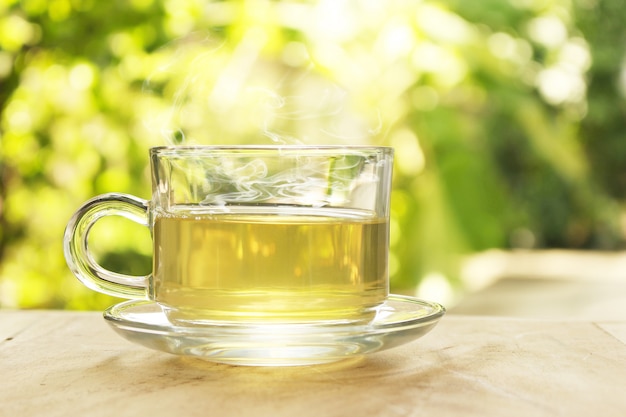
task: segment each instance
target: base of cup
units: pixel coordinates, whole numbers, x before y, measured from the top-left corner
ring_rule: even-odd
[[[235,325],[260,327],[265,326],[272,328],[279,326],[290,326],[323,325],[327,326],[338,325],[361,325],[370,323],[374,318],[380,304],[357,310],[345,310],[317,313],[308,312],[299,314],[293,312],[280,314],[264,312],[230,312],[209,310],[187,309],[174,308],[160,304],[169,322],[175,325],[188,326],[198,326]]]

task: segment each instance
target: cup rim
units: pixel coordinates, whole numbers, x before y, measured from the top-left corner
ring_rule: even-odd
[[[228,154],[236,154],[240,152],[243,154],[252,154],[256,152],[292,155],[302,152],[323,155],[361,153],[376,153],[389,156],[394,154],[394,148],[390,146],[366,145],[164,145],[160,146],[155,146],[150,148],[150,155],[154,157],[183,156],[208,155],[213,152]]]
[[[374,151],[393,152],[394,148],[390,146],[374,145],[330,145],[276,144],[259,145],[253,144],[229,145],[205,145],[195,144],[193,145],[162,145],[150,147],[149,150],[151,154],[156,154],[199,151],[257,151],[310,151],[314,150],[325,151],[339,151],[343,150],[352,151]]]

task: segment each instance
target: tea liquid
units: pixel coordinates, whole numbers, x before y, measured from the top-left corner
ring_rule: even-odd
[[[175,214],[157,215],[154,227],[154,299],[163,304],[178,307],[168,313],[171,320],[281,321],[358,320],[373,316],[372,309],[381,303],[388,294],[388,219],[373,217],[371,213],[344,209],[291,209],[287,207],[266,208],[252,207],[244,208],[230,207],[226,212],[183,211]]]

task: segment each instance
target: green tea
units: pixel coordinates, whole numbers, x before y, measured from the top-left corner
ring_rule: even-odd
[[[350,321],[371,319],[374,310],[387,296],[388,252],[388,219],[375,217],[369,212],[340,209],[301,209],[285,207],[229,207],[223,210],[184,210],[180,212],[157,215],[154,226],[154,275],[153,298],[165,306],[177,306],[167,310],[171,321],[261,321],[304,322],[324,320]]]

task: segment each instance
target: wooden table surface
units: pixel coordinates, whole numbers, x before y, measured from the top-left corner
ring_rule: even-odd
[[[0,311],[0,416],[150,416],[280,416],[314,417],[345,416],[513,416],[626,417],[626,321],[577,321],[517,319],[467,316],[448,314],[431,333],[412,343],[365,357],[329,365],[286,368],[264,368],[236,367],[180,357],[134,345],[114,333],[98,312],[28,311]]]

